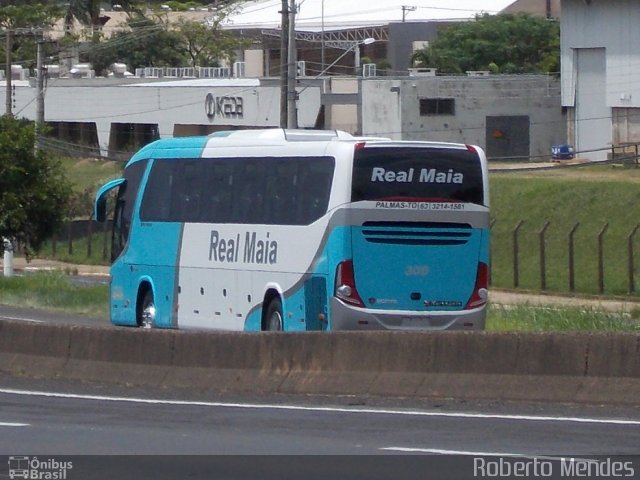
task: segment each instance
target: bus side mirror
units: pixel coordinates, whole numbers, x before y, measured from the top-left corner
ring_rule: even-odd
[[[124,184],[126,181],[123,177],[109,182],[101,187],[96,194],[94,209],[94,217],[97,222],[105,222],[107,214],[106,209],[107,199],[107,195],[111,190]]]

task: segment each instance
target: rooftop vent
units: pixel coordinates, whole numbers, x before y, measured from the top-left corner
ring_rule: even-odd
[[[95,72],[92,68],[92,65],[88,63],[83,63],[81,64],[77,64],[73,65],[71,69],[69,70],[69,74],[74,78],[95,78]]]
[[[437,69],[435,68],[409,68],[409,76],[436,76]]]

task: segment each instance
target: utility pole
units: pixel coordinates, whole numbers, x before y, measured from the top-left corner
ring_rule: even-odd
[[[288,91],[288,47],[289,25],[289,21],[288,0],[282,0],[281,23],[281,35],[280,58],[280,86],[281,90],[280,101],[280,128],[287,128],[288,118],[288,97],[287,99]]]
[[[295,0],[290,0],[289,13],[289,27],[288,50],[287,101],[288,105],[287,112],[287,128],[293,129],[297,128],[297,113],[296,102],[297,98],[296,85],[297,63],[295,31],[295,19],[296,9]]]
[[[5,47],[6,53],[5,64],[6,106],[6,115],[12,116],[12,97],[11,58],[11,53],[12,43],[11,32],[8,28],[5,32],[6,36],[6,43]]]
[[[44,39],[42,35],[37,41],[36,81],[37,90],[35,134],[36,132],[36,149],[38,149],[40,145],[41,137],[45,119],[44,85],[45,71],[43,67],[43,49]]]
[[[321,6],[321,71],[324,70],[325,66],[325,35],[324,12],[324,0],[320,0],[322,1]]]
[[[418,8],[415,6],[409,6],[403,5],[402,7],[401,5],[402,11],[402,21],[404,24],[406,17],[406,13],[410,11],[414,11]]]

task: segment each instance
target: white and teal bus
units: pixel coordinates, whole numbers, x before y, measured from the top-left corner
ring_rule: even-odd
[[[123,178],[109,182],[96,193],[96,220],[105,221],[108,191],[118,188],[113,221],[110,314],[113,324],[146,327],[263,331],[406,329],[413,330],[484,329],[489,270],[489,196],[486,157],[480,148],[461,144],[357,138],[343,132],[270,129],[218,132],[208,136],[165,139],[149,144],[134,155],[125,167]]]

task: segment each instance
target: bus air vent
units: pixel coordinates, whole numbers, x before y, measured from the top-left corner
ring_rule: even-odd
[[[434,222],[364,222],[362,232],[367,242],[385,244],[408,245],[441,246],[462,245],[467,243],[472,234],[472,229],[471,225],[464,223]]]

